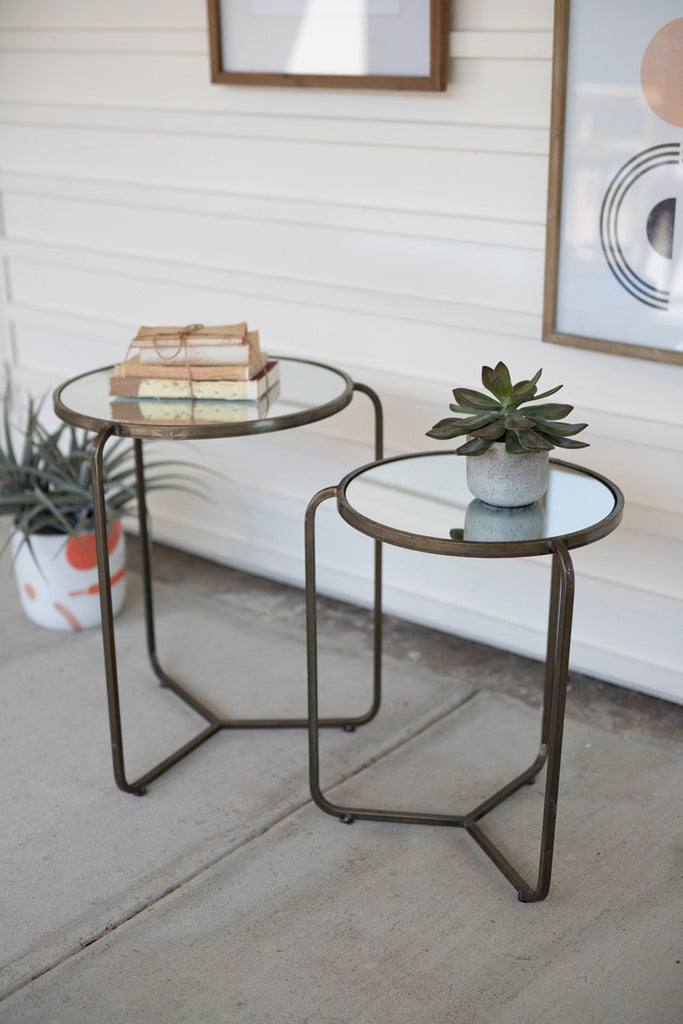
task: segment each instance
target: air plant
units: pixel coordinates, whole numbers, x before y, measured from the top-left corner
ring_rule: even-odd
[[[63,423],[54,430],[47,429],[40,421],[40,403],[29,400],[25,423],[21,431],[23,438],[19,446],[13,441],[7,401],[4,408],[0,446],[0,514],[10,514],[14,520],[14,527],[30,545],[30,537],[37,533],[76,535],[94,528],[90,457],[93,434]],[[112,523],[137,503],[137,487],[134,455],[130,441],[120,437],[108,445],[103,458],[103,475],[105,504],[108,522]],[[189,475],[179,469],[187,464],[176,460],[156,460],[147,464],[145,478],[146,490],[176,489],[197,493],[196,487],[189,484]]]

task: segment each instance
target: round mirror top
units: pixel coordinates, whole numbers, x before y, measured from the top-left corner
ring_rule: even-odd
[[[624,500],[618,488],[602,477],[587,470],[551,460],[548,490],[541,500],[519,508],[499,508],[475,499],[468,490],[466,476],[466,458],[450,452],[433,453],[428,452],[384,460],[351,473],[343,481],[338,493],[338,507],[344,519],[363,532],[390,543],[419,550],[453,554],[478,555],[532,554],[548,552],[548,540],[561,537],[571,548],[587,544],[612,531],[620,522]]]
[[[345,372],[322,364],[284,357],[272,357],[277,365],[269,387],[263,393],[248,400],[235,400],[230,398],[150,397],[143,392],[134,397],[123,397],[111,394],[113,366],[93,371],[72,379],[58,387],[54,396],[55,411],[60,418],[76,426],[92,430],[114,423],[117,433],[127,436],[157,438],[217,437],[279,430],[325,418],[348,405],[353,394],[353,383]]]

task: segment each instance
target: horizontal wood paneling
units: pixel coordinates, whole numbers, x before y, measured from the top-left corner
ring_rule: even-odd
[[[406,136],[406,121],[396,120],[388,121],[359,111],[357,117],[333,118],[328,114],[283,117],[258,111],[184,112],[137,109],[120,110],[88,105],[54,106],[47,108],[39,104],[25,104],[0,100],[0,125],[16,125],[36,132],[48,128],[76,128],[80,131],[102,130],[178,135],[191,137],[210,136],[323,143],[344,143],[374,147],[388,146],[417,147],[430,151],[451,150],[548,156],[548,133],[544,127],[451,123],[430,120],[409,121],[410,135]]]
[[[448,301],[484,307],[488,304],[519,313],[536,308],[543,256],[535,251],[485,245],[386,233],[314,227],[238,218],[200,217],[195,214],[143,210],[105,209],[94,204],[51,203],[37,199],[23,204],[8,201],[6,208],[8,231],[22,213],[30,214],[34,224],[44,215],[52,225],[44,242],[59,246],[60,240],[68,237],[72,245],[96,252],[125,250],[142,258],[209,267],[213,266],[244,275],[284,277],[281,252],[289,252],[286,279],[320,285],[332,282],[340,291],[362,289],[371,281],[372,291],[420,296],[424,300]],[[69,231],[69,219],[80,214],[82,228]],[[492,262],[498,267],[494,282],[488,276]],[[28,225],[24,237],[36,237]]]
[[[0,27],[15,30],[71,29],[86,30],[91,29],[132,31],[183,29],[204,29],[206,25],[206,5],[196,0],[119,0],[115,3],[92,4],[92,0],[5,0],[0,7]],[[525,0],[522,4],[511,5],[505,0],[456,0],[451,5],[451,28],[462,31],[552,31],[552,4],[545,0]]]
[[[202,27],[206,22],[205,4],[193,0],[119,0],[115,3],[94,3],[90,0],[5,0],[0,7],[0,23],[3,27],[19,29],[37,29],[92,28],[107,29],[111,28],[143,30],[148,29],[162,30],[171,28],[188,29]]]
[[[0,346],[17,391],[44,392],[65,377],[119,359],[139,323],[249,320],[270,350],[333,362],[378,390],[384,404],[387,454],[434,448],[424,431],[445,414],[453,385],[477,385],[481,364],[504,357],[519,374],[543,367],[547,387],[563,380],[576,417],[589,421],[591,446],[575,458],[617,479],[628,498],[624,526],[607,540],[575,553],[578,585],[572,664],[583,671],[683,701],[680,566],[683,553],[683,433],[680,368],[540,343],[553,0],[458,0],[452,6],[449,87],[442,95],[214,87],[209,83],[205,7],[201,0],[6,0],[0,7],[0,191],[2,202]],[[219,470],[213,505],[182,497],[172,506],[156,501],[153,522],[160,537],[218,559],[299,584],[303,582],[302,518],[309,497],[372,456],[372,415],[367,397],[358,395],[347,410],[328,421],[293,432],[197,445],[190,456]],[[419,556],[393,549],[386,552],[386,608],[406,617],[543,657],[548,571],[546,559],[487,563]],[[327,592],[366,603],[370,600],[371,544],[344,525],[327,502],[319,513],[319,581]]]
[[[152,268],[149,261],[131,255],[128,259],[58,250],[47,245],[42,247],[43,260],[35,260],[33,247],[17,246],[11,264],[10,301],[45,308],[48,300],[57,311],[118,320],[125,309],[126,321],[158,322],[164,308],[182,323],[195,322],[197,307],[205,310],[204,322],[222,321],[227,311],[247,307],[263,326],[264,337],[279,338],[293,354],[310,355],[329,351],[329,340],[312,330],[312,320],[303,325],[297,318],[297,307],[323,307],[336,311],[338,322],[333,336],[343,338],[345,358],[356,359],[368,346],[352,324],[357,314],[385,317],[404,317],[416,323],[456,324],[473,330],[521,334],[536,326],[536,317],[513,311],[489,309],[463,303],[364,289],[343,289],[337,285],[298,280],[284,276],[250,275],[234,268],[229,276],[222,268],[179,266],[158,260]],[[383,356],[389,366],[396,353],[396,338],[379,324],[374,324],[371,357],[376,364]],[[290,305],[291,326],[283,328],[280,304]],[[415,327],[406,326],[406,330],[415,340]]]
[[[395,208],[370,207],[332,201],[326,203],[266,196],[253,196],[225,191],[201,191],[135,184],[127,184],[0,172],[0,185],[4,193],[6,207],[14,202],[57,201],[62,199],[95,204],[115,211],[122,210],[124,217],[134,217],[142,210],[158,210],[165,213],[196,214],[211,217],[231,217],[257,221],[298,224],[327,228],[377,232],[518,248],[544,250],[545,230],[544,225],[510,220],[493,222],[480,218]],[[14,222],[7,237],[25,238],[31,224]],[[96,240],[99,248],[111,248],[110,240],[101,237]],[[41,223],[41,234],[51,230],[51,223]]]
[[[279,140],[276,161],[270,159],[274,143],[266,139],[243,139],[209,136],[199,141],[180,135],[43,127],[39,129],[5,124],[0,135],[3,170],[28,173],[42,167],[48,152],[51,172],[58,176],[96,178],[110,181],[114,177],[123,181],[207,190],[281,196],[302,201],[354,203],[429,212],[541,222],[543,218],[546,163],[536,155],[441,151],[437,159],[407,144],[401,147],[381,146],[374,149],[371,161],[362,146]],[[458,189],[458,182],[469,183]]]
[[[5,27],[0,24],[0,52],[15,53],[80,53],[195,54],[204,56],[206,51],[206,28],[183,28],[73,29],[32,29]],[[547,60],[552,57],[552,33],[549,29],[537,31],[518,31],[514,33],[499,31],[453,31],[450,35],[450,56],[455,59]]]
[[[157,32],[132,32],[125,46],[121,33],[93,32],[35,34],[29,48],[26,34],[0,30],[0,50],[4,50],[0,79],[0,93],[10,98],[21,97],[22,102],[41,101],[44,95],[39,82],[30,82],[30,68],[39,58],[44,81],[54,92],[54,102],[98,103],[102,105],[139,108],[155,106],[162,110],[213,109],[262,109],[264,96],[270,109],[292,110],[279,89],[236,86],[206,91],[207,67],[200,33],[166,33],[169,49],[160,51]],[[452,58],[457,59],[446,93],[402,93],[399,113],[389,93],[316,89],[297,90],[297,107],[308,112],[327,112],[327,116],[348,116],[349,112],[364,110],[369,115],[415,118],[420,109],[425,117],[479,123],[491,121],[492,109],[484,100],[493,93],[501,115],[513,111],[513,102],[526,102],[523,123],[544,124],[543,99],[549,97],[549,33],[514,33],[515,44],[507,59],[501,61],[502,33],[452,33],[450,45]],[[79,84],[87,74],[97,81],[97,92],[84,96]],[[519,116],[504,119],[520,124]],[[470,50],[464,58],[457,51]],[[41,50],[40,38],[47,44]]]

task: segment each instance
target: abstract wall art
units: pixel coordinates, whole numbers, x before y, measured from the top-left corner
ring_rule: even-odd
[[[657,0],[624,4],[622,0],[556,0],[552,115],[543,340],[644,358],[683,364],[683,13],[679,0]]]

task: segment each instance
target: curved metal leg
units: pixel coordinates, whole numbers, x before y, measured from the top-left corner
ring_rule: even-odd
[[[535,902],[545,899],[549,890],[552,867],[568,670],[574,593],[574,570],[568,550],[561,542],[554,542],[545,681],[540,750],[531,766],[467,814],[462,815],[410,812],[341,806],[328,801],[320,788],[317,692],[317,646],[315,616],[315,555],[313,537],[313,521],[316,508],[322,501],[337,494],[335,488],[319,492],[311,502],[307,524],[307,560],[306,567],[308,626],[309,762],[309,778],[312,798],[321,809],[347,823],[359,819],[463,827],[516,889],[521,902]],[[537,883],[529,884],[477,824],[483,817],[536,776],[547,760],[547,770]]]
[[[116,783],[123,791],[139,793],[139,789],[128,784],[125,777],[115,645],[108,546],[107,529],[102,460],[104,447],[108,439],[114,432],[114,425],[109,425],[98,433],[91,450],[91,473],[98,573],[102,636],[103,642],[113,764]]]
[[[162,686],[171,690],[216,728],[307,728],[308,718],[220,718],[201,699],[172,677],[161,665],[156,648],[151,574],[151,550],[145,494],[144,459],[141,439],[135,439],[136,479],[138,494],[138,507],[147,648],[151,665]],[[376,540],[374,558],[374,613],[373,626],[375,639],[372,702],[365,714],[324,719],[319,722],[321,727],[343,727],[347,732],[367,723],[378,713],[381,699],[382,561],[382,544]],[[353,389],[368,396],[373,406],[374,414],[374,446],[376,459],[382,458],[383,448],[383,412],[380,399],[374,390],[362,383],[354,383]]]
[[[548,677],[546,685],[546,704],[550,703],[547,727],[548,759],[540,860],[537,884],[534,890],[522,889],[519,894],[523,901],[532,902],[544,899],[549,891],[553,857],[565,710],[575,583],[574,569],[568,550],[561,542],[555,542],[553,554],[553,578],[551,594],[551,623],[554,627],[549,633],[549,654],[546,666]]]
[[[373,610],[373,702],[366,715],[356,720],[353,724],[364,724],[372,719],[378,712],[381,701],[381,669],[383,642],[382,632],[383,626],[382,597],[382,542],[377,539],[374,543],[374,575]],[[384,426],[382,405],[377,393],[367,385],[355,381],[353,389],[368,396],[373,405],[375,417],[375,461],[383,459],[383,440]]]
[[[155,672],[163,685],[168,685],[168,681],[157,660],[151,577],[151,559],[148,514],[146,499],[146,491],[142,443],[137,437],[134,441],[134,448],[136,471],[136,481],[138,500],[138,513],[139,535],[141,555],[141,574],[142,578],[147,648],[150,661]]]
[[[104,484],[103,455],[106,442],[116,430],[111,424],[101,430],[94,441],[91,452],[92,487],[102,631],[114,776],[117,786],[125,792],[142,795],[148,784],[217,731],[220,726],[215,721],[190,741],[135,781],[129,782],[126,778],[124,759],[111,589]],[[146,521],[144,482],[140,495],[141,523]],[[149,586],[149,563],[147,557],[146,568],[142,575],[146,577],[145,585],[147,596],[152,595]],[[152,627],[151,600],[147,610],[148,642]],[[138,468],[142,472],[141,457],[138,453]],[[143,565],[145,557],[143,544]],[[153,631],[151,639],[153,649]]]
[[[199,697],[170,675],[162,666],[157,655],[152,587],[151,550],[146,494],[142,440],[134,439],[142,579],[147,650],[152,669],[163,687],[170,689],[207,722],[207,726],[194,738],[135,781],[128,782],[125,772],[108,554],[103,469],[103,452],[107,441],[115,432],[115,424],[109,424],[96,436],[91,455],[92,482],[104,653],[114,774],[117,786],[124,791],[141,795],[147,785],[220,729],[308,727],[308,718],[221,718]],[[381,584],[382,562],[381,542],[375,542],[374,625],[376,639],[372,704],[365,713],[355,717],[349,716],[324,719],[318,723],[323,727],[341,727],[349,731],[371,720],[378,711],[381,698]],[[366,394],[373,404],[375,418],[374,441],[376,459],[381,457],[383,444],[383,415],[381,403],[376,393],[366,385],[354,383],[354,390]]]
[[[358,382],[354,382],[353,386],[353,390],[366,394],[370,399],[374,407],[375,419],[375,461],[379,460],[383,458],[383,411],[380,399],[376,392],[368,386]]]
[[[147,648],[150,662],[154,672],[163,687],[171,689],[212,725],[218,725],[220,720],[203,701],[171,677],[162,667],[157,656],[153,602],[151,562],[151,541],[149,533],[149,519],[146,501],[146,491],[142,442],[136,438],[134,442],[134,448],[136,467],[136,480],[138,500],[138,515],[141,556],[141,567]]]
[[[538,875],[535,887],[528,884],[484,834],[474,820],[467,824],[468,831],[518,891],[519,901],[527,903],[543,900],[549,891],[553,856],[568,671],[574,591],[574,570],[567,548],[559,541],[553,544],[553,556],[544,703],[542,725],[542,757],[547,751],[547,770]]]
[[[318,671],[317,666],[318,641],[317,636],[317,612],[315,568],[315,513],[318,507],[323,501],[336,496],[337,488],[331,487],[317,493],[311,500],[307,508],[305,520],[305,577],[306,599],[307,654],[309,752],[309,778],[312,797],[321,808],[333,813],[326,805],[319,786],[319,726],[317,688]]]

